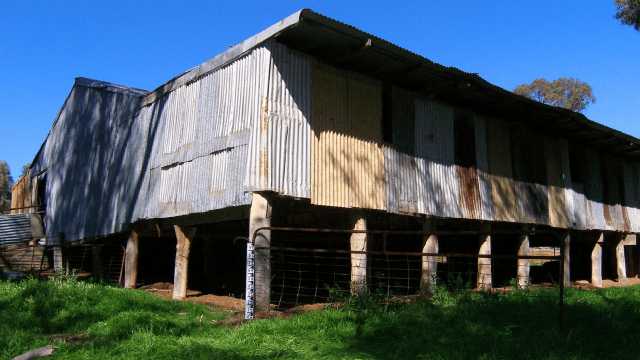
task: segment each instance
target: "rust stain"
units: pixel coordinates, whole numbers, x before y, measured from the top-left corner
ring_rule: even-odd
[[[480,217],[479,205],[481,201],[480,198],[479,183],[477,171],[475,167],[466,167],[456,166],[456,170],[459,184],[460,192],[461,190],[460,197],[461,203],[464,210],[464,217],[476,219]]]

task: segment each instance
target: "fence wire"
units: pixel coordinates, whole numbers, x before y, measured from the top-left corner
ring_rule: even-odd
[[[556,291],[526,291],[528,297],[555,297],[562,313],[564,291],[563,284],[563,255],[561,242],[552,255],[518,255],[516,236],[512,244],[504,243],[492,247],[491,255],[479,255],[479,234],[440,233],[440,251],[433,253],[423,253],[424,240],[430,233],[415,231],[370,231],[322,229],[303,229],[270,227],[257,230],[254,236],[265,229],[272,232],[271,245],[268,250],[271,266],[271,300],[279,310],[307,304],[337,302],[352,294],[355,280],[354,273],[366,277],[362,284],[368,293],[378,295],[388,299],[414,298],[423,295],[428,296],[436,287],[452,291],[469,291],[508,292],[517,289],[549,288]],[[366,233],[367,246],[364,251],[351,250],[350,236],[355,233]],[[257,254],[266,249],[255,248]],[[367,258],[363,263],[357,259]]]

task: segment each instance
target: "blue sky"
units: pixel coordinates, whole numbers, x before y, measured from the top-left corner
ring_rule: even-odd
[[[614,0],[462,1],[412,1],[374,3],[370,1],[289,1],[277,3],[270,1],[198,2],[176,1],[7,1],[0,4],[0,158],[8,161],[16,178],[23,164],[30,161],[44,139],[75,78],[83,76],[151,90],[167,80],[301,8],[307,7],[375,34],[442,64],[477,73],[489,81],[508,89],[540,77],[552,79],[563,76],[576,77],[591,84],[598,101],[584,113],[592,119],[639,137],[640,75],[640,33],[614,19]]]

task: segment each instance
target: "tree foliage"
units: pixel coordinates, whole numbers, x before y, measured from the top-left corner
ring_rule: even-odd
[[[0,160],[0,211],[5,211],[9,209],[11,205],[10,203],[11,199],[11,188],[13,184],[13,180],[10,174],[10,170],[9,166],[6,161]]]
[[[549,105],[566,108],[575,111],[583,111],[589,104],[593,103],[597,100],[593,94],[591,86],[584,82],[573,78],[561,78],[551,81],[544,79],[535,79],[532,83],[519,85],[514,91],[515,93]]]
[[[21,178],[26,175],[27,175],[31,166],[31,163],[27,163],[23,165],[22,170],[20,177]]]
[[[619,20],[624,24],[632,26],[637,30],[640,31],[640,0],[615,0],[616,9],[616,13],[615,17]]]

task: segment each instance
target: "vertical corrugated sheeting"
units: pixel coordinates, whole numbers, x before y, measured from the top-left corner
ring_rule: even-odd
[[[150,123],[157,123],[160,132],[153,144],[153,159],[149,175],[145,217],[150,218],[178,216],[194,213],[199,213],[231,206],[245,205],[250,203],[244,175],[255,170],[247,163],[251,131],[259,121],[261,110],[261,100],[266,92],[270,54],[268,48],[260,47],[235,61],[167,94],[144,111],[151,114]]]
[[[493,214],[492,191],[489,173],[487,134],[487,119],[479,116],[475,116],[475,129],[476,151],[476,157],[480,197],[481,204],[480,205],[480,219],[485,220],[493,220]]]
[[[313,70],[312,140],[311,203],[319,205],[379,209],[386,209],[384,169],[384,157],[382,147],[382,88],[379,82],[354,74],[341,71],[316,63]]]
[[[140,163],[141,157],[137,155],[138,149],[147,143],[138,122],[134,122],[134,115],[145,92],[132,90],[105,83],[78,78],[46,141],[34,167],[45,174],[40,176],[46,179],[46,213],[45,222],[48,240],[53,244],[61,238],[74,240],[105,235],[119,232],[131,222],[140,183],[143,179],[144,166]]]
[[[640,232],[640,164],[624,163],[624,171],[625,197],[624,201],[627,208],[630,225],[630,231],[635,232]]]
[[[544,137],[544,154],[546,161],[546,171],[548,188],[549,224],[552,226],[566,228],[571,226],[573,222],[573,213],[571,209],[571,199],[567,197],[565,189],[570,189],[571,185],[567,143],[564,139]]]
[[[489,173],[488,177],[491,185],[493,210],[494,220],[514,222],[520,218],[520,214],[517,203],[517,190],[513,180],[513,176],[511,152],[511,137],[509,131],[509,127],[507,123],[498,119],[492,119],[487,122],[487,148]]]
[[[587,219],[587,228],[592,229],[608,229],[605,219],[603,203],[604,199],[602,179],[602,172],[600,158],[599,154],[595,151],[590,149],[585,149],[587,161],[587,177],[584,184],[585,204]]]
[[[309,120],[311,112],[311,62],[308,57],[276,43],[269,43],[269,48],[271,56],[269,67],[269,79],[265,113],[268,133],[267,158],[266,188],[284,195],[309,198],[310,172],[310,125]]]

